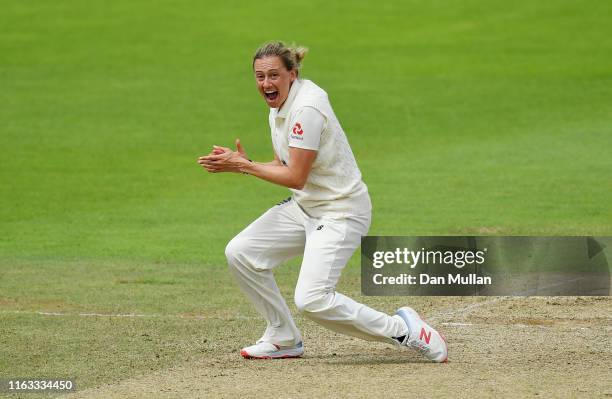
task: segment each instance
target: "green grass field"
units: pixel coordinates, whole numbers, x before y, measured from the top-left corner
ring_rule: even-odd
[[[229,145],[239,136],[251,158],[265,162],[272,158],[266,107],[256,90],[250,67],[252,52],[266,40],[281,39],[310,47],[301,75],[325,87],[351,144],[371,194],[374,208],[371,235],[485,234],[506,235],[612,235],[612,25],[608,24],[612,3],[604,1],[417,1],[390,3],[313,1],[308,3],[163,1],[149,2],[3,1],[0,21],[0,377],[75,376],[83,389],[190,362],[210,352],[238,349],[245,339],[239,333],[248,323],[248,340],[259,337],[259,323],[241,320],[255,315],[227,274],[223,250],[226,243],[254,218],[287,195],[286,190],[243,175],[207,175],[196,163],[197,156],[208,153],[212,144]],[[359,295],[357,256],[353,258],[340,287],[353,295]],[[299,263],[298,259],[277,273],[282,290],[290,297]],[[79,316],[79,314],[138,314],[134,317]]]

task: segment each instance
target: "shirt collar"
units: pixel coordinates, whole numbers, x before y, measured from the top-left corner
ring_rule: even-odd
[[[287,98],[279,110],[277,110],[276,115],[277,118],[286,118],[288,113],[295,98],[302,84],[301,80],[296,79],[292,84]]]

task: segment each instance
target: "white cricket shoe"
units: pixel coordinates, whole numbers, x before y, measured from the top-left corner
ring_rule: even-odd
[[[290,358],[294,358],[301,357],[304,351],[302,342],[301,342],[294,346],[284,347],[274,344],[266,342],[259,342],[254,345],[241,349],[240,354],[246,359],[267,359]]]
[[[448,350],[445,337],[420,318],[417,312],[413,309],[409,307],[402,307],[396,313],[395,317],[399,316],[407,325],[409,332],[400,344],[416,350],[422,354],[427,358],[435,362],[448,362]]]

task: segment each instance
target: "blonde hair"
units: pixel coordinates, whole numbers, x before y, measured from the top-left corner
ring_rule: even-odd
[[[293,45],[291,46],[287,46],[281,41],[272,41],[264,44],[258,48],[253,58],[253,67],[256,60],[272,56],[279,56],[288,71],[295,70],[298,74],[301,67],[302,61],[308,50],[306,47]]]

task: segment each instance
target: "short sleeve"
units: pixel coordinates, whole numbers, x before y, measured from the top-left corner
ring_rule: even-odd
[[[326,120],[322,113],[312,107],[308,106],[298,110],[290,122],[290,127],[288,145],[292,147],[318,151],[320,143],[321,135],[324,129]]]

